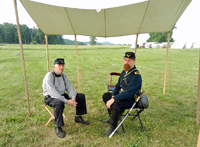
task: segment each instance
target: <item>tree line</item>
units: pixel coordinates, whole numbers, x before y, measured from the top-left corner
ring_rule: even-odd
[[[30,28],[26,25],[22,24],[24,25],[20,25],[20,26],[22,41],[23,44],[44,44],[45,42],[45,35],[40,29],[35,27],[31,28]],[[10,23],[3,23],[5,24],[0,24],[0,43],[14,44],[18,44],[19,42],[17,29],[17,25]],[[48,35],[48,44],[59,44],[74,45],[75,43],[76,42],[68,39],[63,39],[63,36],[61,35]],[[156,42],[160,43],[163,42],[167,42],[167,39],[168,33],[150,33],[149,36],[150,36],[148,40],[145,42]],[[87,45],[88,43],[91,45],[100,45],[102,44],[98,43],[97,44],[96,37],[94,37],[90,36],[90,42],[83,42],[77,41],[77,44],[80,45]],[[174,42],[173,38],[171,37],[172,35],[173,29],[170,34],[170,42]]]
[[[20,26],[22,41],[23,44],[44,44],[45,42],[45,35],[40,29],[35,27],[31,28],[30,28],[26,25],[22,24],[24,25],[20,25]],[[19,42],[17,29],[17,25],[10,23],[3,23],[5,24],[0,24],[0,43],[14,44],[18,44]],[[48,44],[61,44],[74,45],[75,43],[75,41],[72,41],[68,39],[63,39],[63,36],[61,35],[48,35]],[[86,45],[86,43],[80,42],[78,40],[77,44],[80,45]]]

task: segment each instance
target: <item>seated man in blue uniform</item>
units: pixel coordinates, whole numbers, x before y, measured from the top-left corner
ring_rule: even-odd
[[[53,107],[54,111],[55,123],[55,131],[58,137],[63,138],[65,137],[65,134],[61,127],[64,126],[63,117],[63,111],[65,107],[64,103],[65,104],[67,104],[75,108],[76,108],[76,114],[75,119],[74,119],[76,123],[80,123],[88,125],[90,123],[82,119],[81,115],[87,114],[86,104],[85,95],[82,93],[76,93],[75,89],[73,88],[72,84],[65,73],[63,73],[65,64],[64,59],[60,58],[57,58],[54,62],[54,69],[52,72],[48,72],[44,77],[42,86],[43,88],[43,95],[45,96],[44,100],[45,104],[49,105],[49,106]],[[64,92],[67,91],[67,93]]]
[[[118,121],[121,116],[125,110],[131,108],[135,100],[134,97],[135,95],[139,95],[142,85],[142,78],[139,72],[136,68],[135,64],[135,60],[136,58],[134,52],[126,52],[124,58],[124,64],[123,71],[122,71],[114,90],[112,93],[108,92],[104,93],[102,97],[108,111],[108,113],[110,118],[108,120],[104,120],[103,123],[108,123],[110,124],[110,128],[102,134],[102,137],[107,136],[108,136],[114,131],[117,126]]]

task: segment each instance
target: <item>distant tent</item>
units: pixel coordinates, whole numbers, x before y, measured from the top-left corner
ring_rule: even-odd
[[[189,41],[188,42],[182,41],[174,41],[176,42],[172,43],[171,48],[174,49],[189,49],[196,48],[200,48],[200,43],[197,43]]]
[[[171,48],[174,49],[182,49],[187,48],[187,43],[182,41],[176,41],[172,43]]]

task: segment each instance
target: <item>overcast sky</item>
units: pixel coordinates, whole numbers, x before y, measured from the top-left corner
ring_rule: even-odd
[[[176,24],[177,29],[175,29],[172,36],[175,41],[188,42],[192,43],[194,42],[199,44],[200,46],[200,16],[199,18],[200,10],[200,0],[192,0],[192,1],[179,19]],[[107,8],[111,6],[111,5],[115,7],[121,5],[120,1],[121,2],[126,2],[125,4],[133,3],[133,1],[136,2],[145,1],[143,0],[128,0],[124,1],[120,0],[109,0],[110,3],[108,5],[108,0],[105,1],[104,5],[97,4],[97,1],[93,0],[83,0],[79,1],[80,7],[77,2],[79,0],[65,0],[65,3],[69,4],[73,7],[86,8],[88,9],[93,8],[92,5],[95,4],[101,8]],[[0,24],[2,24],[6,22],[16,24],[16,21],[14,8],[14,4],[13,0],[1,0],[0,3]],[[17,0],[17,5],[19,20],[20,24],[26,24],[29,28],[35,27],[37,26],[21,4],[19,0]],[[119,44],[134,44],[135,42],[136,36],[134,35],[128,35],[130,36],[118,37],[111,37],[105,38],[101,37],[97,37],[97,41],[100,42],[108,41],[112,43]],[[138,41],[139,45],[146,41],[149,37],[149,35],[147,34],[139,34]],[[89,41],[89,36],[82,36],[78,35],[77,38],[78,41]],[[64,38],[74,40],[74,36],[72,35],[65,35]],[[55,0],[53,1],[57,3],[57,5],[61,5],[62,0]],[[52,0],[42,0],[45,2],[49,2]],[[85,3],[90,5],[83,6]],[[43,1],[41,0],[34,0],[37,1]],[[103,0],[101,0],[102,3]]]

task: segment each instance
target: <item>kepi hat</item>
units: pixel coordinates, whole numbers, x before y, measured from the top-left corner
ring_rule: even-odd
[[[128,58],[135,59],[135,53],[133,52],[126,52],[124,57]]]
[[[54,61],[54,65],[57,64],[65,64],[64,59],[62,58],[58,58]]]

